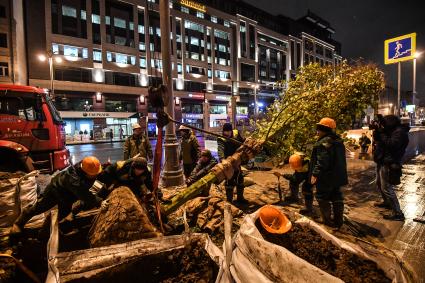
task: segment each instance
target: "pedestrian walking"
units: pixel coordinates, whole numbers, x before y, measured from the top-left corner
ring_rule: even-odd
[[[361,153],[363,154],[367,154],[369,147],[371,143],[371,140],[367,137],[366,133],[362,133],[362,135],[359,140],[359,144],[361,148]]]
[[[404,221],[405,218],[400,206],[395,190],[395,186],[399,184],[402,174],[402,160],[409,142],[408,133],[410,129],[409,125],[401,123],[400,119],[394,115],[388,115],[383,118],[381,123],[374,127],[373,137],[374,141],[374,160],[377,166],[377,186],[383,198],[383,202],[374,205],[378,207],[387,208],[392,210],[391,214],[384,215],[384,218],[389,220]]]
[[[201,152],[201,156],[196,166],[189,176],[186,181],[187,186],[189,186],[208,174],[213,167],[218,164],[217,160],[213,157],[211,151],[207,150],[209,149],[205,149]]]
[[[189,177],[192,171],[195,167],[197,163],[200,156],[200,147],[198,141],[196,137],[191,130],[191,129],[183,125],[180,125],[179,129],[182,139],[181,138],[180,155],[180,159],[183,163],[184,174],[186,178],[190,178]]]
[[[341,138],[335,133],[336,125],[335,121],[330,118],[322,118],[316,127],[318,138],[317,142],[313,146],[309,171],[310,183],[316,186],[316,198],[319,204],[321,214],[324,225],[340,228],[343,224],[343,220],[344,202],[341,187],[348,183],[347,168],[346,164],[345,147]],[[333,211],[333,219],[330,217]]]
[[[240,204],[244,204],[248,202],[244,197],[244,181],[240,165],[239,167],[234,173],[231,179],[226,180],[225,184],[226,196],[228,202],[233,202],[233,196],[234,188],[236,185],[237,197],[237,202]],[[220,162],[221,162],[228,157],[234,154],[240,145],[231,140],[229,140],[222,138],[218,138],[217,142],[218,144],[218,154]],[[223,136],[235,139],[241,142],[245,141],[239,134],[238,130],[233,130],[231,123],[226,123],[223,125],[222,132]]]
[[[113,130],[111,127],[109,135],[110,137],[110,141],[112,144],[113,138]]]
[[[80,162],[67,168],[56,175],[45,189],[42,195],[38,198],[36,203],[24,210],[14,223],[11,232],[13,234],[19,234],[27,222],[34,216],[45,212],[58,205],[59,220],[63,219],[71,212],[73,203],[80,200],[84,209],[87,209],[104,205],[101,199],[90,192],[90,189],[93,185],[98,175],[102,172],[102,167],[98,159],[92,156],[87,156]]]
[[[289,163],[294,172],[293,174],[284,174],[283,177],[289,181],[290,191],[291,192],[290,196],[286,196],[285,199],[286,202],[298,202],[299,200],[298,193],[299,195],[299,185],[302,184],[302,193],[304,197],[305,204],[305,208],[300,210],[300,213],[308,215],[313,215],[313,195],[312,186],[309,179],[309,161],[305,154],[301,152],[297,152],[289,157]]]
[[[125,142],[123,147],[124,151],[124,160],[135,157],[138,153],[141,158],[142,156],[148,160],[153,158],[153,154],[151,145],[147,136],[143,132],[141,126],[137,123],[132,125],[133,132],[132,136],[128,137]]]
[[[122,127],[120,125],[119,133],[119,137],[121,141],[123,139],[123,135],[124,131]]]

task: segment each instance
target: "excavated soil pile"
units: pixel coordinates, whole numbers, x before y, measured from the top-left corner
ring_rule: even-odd
[[[200,242],[193,242],[188,244],[185,248],[168,251],[144,257],[125,264],[123,264],[86,279],[79,279],[68,281],[68,283],[82,282],[101,283],[118,282],[122,283],[133,282],[154,283],[161,282],[166,283],[215,282],[218,272],[218,267],[205,250],[203,246]]]
[[[150,221],[145,207],[141,205],[129,188],[125,187],[120,187],[111,192],[111,193],[108,197],[109,204],[106,210],[102,211],[97,215],[89,232],[89,241],[91,247],[97,247],[104,246],[142,239],[156,237],[161,235]]]
[[[345,250],[335,246],[331,242],[324,239],[316,232],[309,228],[293,222],[292,228],[288,233],[280,235],[268,233],[261,225],[258,219],[255,224],[265,240],[284,247],[299,257],[332,275],[346,282],[392,282],[385,275],[383,271],[379,269],[376,263],[370,260],[364,259]]]

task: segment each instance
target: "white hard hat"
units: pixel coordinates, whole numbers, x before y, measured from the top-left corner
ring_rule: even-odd
[[[132,126],[132,128],[133,130],[141,128],[141,127],[138,123],[134,123]]]
[[[180,125],[179,130],[190,130],[190,128],[188,128],[188,127],[184,125]]]

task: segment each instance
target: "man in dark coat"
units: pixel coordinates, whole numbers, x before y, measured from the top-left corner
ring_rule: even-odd
[[[388,115],[383,118],[383,124],[375,130],[373,134],[374,140],[374,160],[377,165],[377,186],[380,191],[383,198],[383,203],[377,204],[378,207],[390,208],[393,212],[388,215],[384,215],[384,218],[390,220],[403,221],[405,218],[400,206],[395,190],[394,186],[400,184],[400,178],[402,174],[401,167],[404,154],[409,142],[408,132],[411,128],[407,125],[402,125],[399,118],[394,115]]]
[[[195,168],[192,172],[190,176],[186,181],[187,186],[189,186],[197,181],[210,172],[211,169],[218,163],[216,159],[214,158],[209,150],[205,149],[201,152],[201,156],[196,167]]]
[[[366,154],[371,143],[371,141],[364,132],[362,135],[359,139],[359,143],[361,148],[361,153]]]
[[[348,183],[347,168],[346,164],[345,147],[341,138],[334,132],[336,128],[336,124],[334,120],[330,118],[323,118],[317,125],[318,140],[314,145],[311,158],[309,173],[312,185],[316,185],[316,198],[319,204],[320,210],[324,224],[328,226],[334,226],[338,228],[343,225],[343,214],[344,208],[343,195],[340,188]],[[333,212],[333,222],[331,216],[331,209]]]
[[[195,135],[193,134],[191,129],[183,125],[179,127],[181,134],[182,139],[181,140],[180,159],[183,163],[184,174],[187,179],[195,167],[197,163],[200,156],[200,147],[197,139]]]
[[[100,206],[103,200],[91,193],[90,189],[93,185],[98,175],[102,170],[99,160],[92,156],[84,158],[81,162],[67,168],[59,173],[55,176],[34,205],[24,210],[15,222],[10,233],[15,234],[20,233],[25,224],[34,216],[45,212],[58,205],[59,220],[65,218],[71,211],[73,203],[79,200],[83,203],[84,208],[87,209]]]
[[[230,180],[227,180],[225,184],[227,201],[232,203],[233,199],[233,192],[235,185],[237,190],[237,201],[241,204],[247,203],[247,202],[243,195],[244,189],[244,182],[240,166],[239,169],[235,170],[234,174]],[[217,139],[218,147],[218,154],[220,162],[232,155],[236,152],[240,145],[232,141],[222,138]],[[240,135],[237,130],[233,130],[231,123],[225,123],[223,126],[223,136],[230,138],[233,138],[241,142],[245,141]]]

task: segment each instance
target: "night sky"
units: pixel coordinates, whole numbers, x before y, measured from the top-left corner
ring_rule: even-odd
[[[425,97],[425,0],[406,0],[400,1],[388,0],[264,0],[243,0],[272,14],[282,14],[297,19],[306,15],[308,9],[330,23],[336,32],[332,37],[342,43],[342,56],[346,58],[362,58],[367,62],[371,61],[377,64],[385,73],[387,85],[397,88],[397,64],[384,65],[384,40],[413,32],[417,32],[417,51],[424,51],[421,57],[417,61],[417,90],[418,94]],[[412,91],[413,65],[411,61],[402,62],[402,90]]]

